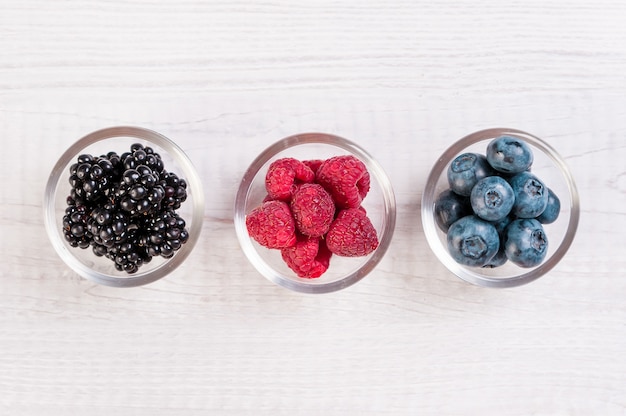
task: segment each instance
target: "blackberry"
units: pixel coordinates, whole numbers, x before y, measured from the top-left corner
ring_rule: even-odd
[[[122,160],[124,169],[136,169],[142,165],[149,167],[152,171],[158,175],[164,174],[164,165],[159,154],[154,152],[154,150],[150,147],[145,147],[138,143],[131,145],[131,152],[124,153]]]
[[[153,257],[157,256],[161,256],[165,258],[170,258],[182,245],[186,243],[189,237],[185,221],[174,210],[167,210],[145,220],[145,224],[144,228],[146,232],[142,242],[147,248],[148,254]]]
[[[92,209],[86,222],[87,229],[93,237],[94,249],[95,254],[103,253],[101,249],[96,249],[95,246],[102,246],[108,249],[117,243],[125,241],[128,231],[139,227],[130,223],[127,214],[116,209],[115,204],[108,202],[102,207],[96,207]]]
[[[101,159],[107,159],[111,163],[112,167],[111,175],[114,180],[114,184],[119,181],[122,174],[124,170],[122,160],[120,155],[113,151],[106,153],[106,155],[101,155]]]
[[[70,172],[69,182],[72,187],[70,197],[77,203],[84,204],[88,204],[104,198],[110,193],[118,179],[119,171],[119,161],[114,157],[117,155],[111,155],[112,160],[105,156],[97,157],[87,154],[83,154],[78,157],[77,162],[71,165],[69,170]]]
[[[181,204],[187,199],[187,184],[185,180],[178,177],[175,173],[169,172],[165,172],[162,176],[162,180],[158,183],[163,187],[165,194],[161,205],[166,208],[175,209],[173,210],[180,208]]]
[[[187,182],[175,174],[165,170],[161,156],[151,148],[137,143],[131,146],[130,151],[119,154],[112,152],[97,157],[87,154],[80,155],[70,169],[69,181],[71,188],[63,221],[63,233],[70,246],[86,249],[91,246],[94,255],[110,259],[118,270],[131,274],[137,272],[141,266],[156,256],[170,258],[189,238],[185,221],[175,212],[187,198]]]
[[[119,203],[121,210],[128,212],[132,217],[136,217],[153,213],[159,210],[161,206],[161,202],[165,196],[165,192],[163,188],[159,183],[159,177],[148,167],[144,165],[140,165],[135,169],[127,169],[122,176],[122,181],[114,194]]]
[[[67,207],[62,221],[64,237],[72,247],[78,247],[85,249],[89,247],[92,239],[91,233],[89,233],[86,222],[87,218],[87,210],[86,206],[72,204]]]
[[[151,257],[147,252],[146,247],[141,244],[141,236],[138,228],[129,231],[129,234],[124,241],[116,244],[108,250],[105,256],[113,261],[117,270],[120,271],[124,271],[130,274],[137,272],[142,265],[151,261]]]

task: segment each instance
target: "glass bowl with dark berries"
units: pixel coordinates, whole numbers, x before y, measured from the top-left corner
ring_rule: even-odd
[[[83,277],[104,285],[119,287],[129,287],[147,284],[163,277],[180,265],[193,249],[200,233],[203,214],[203,197],[199,177],[190,160],[174,142],[159,133],[139,127],[113,127],[96,131],[77,141],[63,154],[54,167],[46,187],[44,204],[46,227],[53,246],[64,261],[76,272]]]
[[[446,150],[432,168],[422,198],[422,221],[426,237],[434,253],[448,269],[463,280],[485,287],[512,287],[528,283],[546,274],[564,257],[575,236],[580,214],[578,192],[572,175],[563,158],[546,141],[520,130],[505,128],[495,128],[475,132],[459,140]]]
[[[284,138],[267,148],[253,161],[243,177],[236,197],[234,222],[239,241],[245,254],[258,272],[276,284],[298,292],[311,293],[325,293],[340,290],[357,282],[370,273],[383,257],[389,245],[395,226],[395,198],[390,181],[380,165],[362,148],[354,142],[334,135],[321,133],[305,133]]]

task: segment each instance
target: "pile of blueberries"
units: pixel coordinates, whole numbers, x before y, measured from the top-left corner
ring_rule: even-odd
[[[534,156],[527,143],[513,136],[501,136],[488,143],[485,155],[477,153],[464,153],[456,157],[450,164],[447,171],[449,188],[438,195],[435,204],[435,217],[437,225],[447,236],[447,247],[454,260],[463,265],[474,267],[498,267],[509,261],[523,268],[533,267],[542,263],[548,251],[548,241],[543,225],[553,223],[559,215],[560,201],[551,189],[530,171]]]
[[[96,256],[108,258],[113,261],[117,270],[133,274],[142,266],[156,256],[171,258],[180,247],[187,242],[189,236],[184,219],[175,212],[187,198],[187,182],[173,173],[166,171],[161,156],[150,147],[136,143],[131,146],[129,151],[118,155],[115,151],[96,157],[89,154],[81,154],[69,168],[71,189],[63,219],[63,234],[70,246],[85,249],[90,247]]]

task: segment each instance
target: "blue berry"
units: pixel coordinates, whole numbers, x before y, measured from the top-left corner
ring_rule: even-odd
[[[529,169],[533,162],[533,155],[529,146],[523,141],[511,136],[501,136],[491,141],[487,146],[486,157],[490,165],[497,171],[505,173],[519,173]]]
[[[471,191],[470,198],[471,205],[473,210],[476,215],[485,220],[492,221],[498,221],[506,217],[509,213],[515,202],[515,198],[513,190],[506,180],[498,176],[488,176],[478,181]]]
[[[443,232],[447,232],[451,224],[455,222],[461,218],[471,214],[471,207],[467,198],[459,195],[449,189],[447,189],[439,194],[435,203],[434,211],[436,223]]]
[[[503,236],[506,229],[511,222],[516,219],[516,218],[511,215],[508,215],[503,218],[497,221],[492,222],[492,223],[496,229],[499,235]]]
[[[509,260],[521,267],[533,267],[543,262],[547,254],[548,240],[542,224],[551,224],[558,219],[561,204],[557,195],[530,171],[533,161],[533,154],[530,146],[519,138],[504,135],[490,141],[485,156],[475,153],[464,153],[456,157],[448,166],[447,177],[450,189],[439,194],[435,204],[435,219],[438,227],[447,233],[447,243],[449,252],[458,263],[468,266],[498,268]],[[470,207],[469,213],[462,209],[464,200],[468,202]]]
[[[492,174],[493,170],[489,164],[485,156],[475,153],[463,153],[455,158],[450,164],[447,171],[447,178],[451,189],[456,193],[463,196],[469,196],[474,185],[481,179]]]
[[[540,215],[546,208],[548,201],[548,189],[542,181],[530,172],[524,172],[516,174],[508,180],[514,192],[515,198],[515,202],[512,209],[513,214],[520,218],[534,218]]]
[[[455,261],[466,266],[481,267],[485,265],[495,256],[499,249],[500,242],[498,234],[493,224],[483,220],[476,216],[472,215],[460,219],[451,225],[448,231],[447,240],[448,250]]]
[[[504,241],[506,254],[509,260],[521,267],[527,268],[539,265],[544,259],[547,253],[548,247],[548,238],[540,222],[534,219],[518,219],[511,222],[506,229]]]
[[[503,246],[500,246],[499,250],[498,251],[491,260],[490,260],[484,265],[481,267],[488,268],[494,268],[499,267],[503,265],[508,261],[508,257],[507,256]]]
[[[560,201],[556,194],[550,189],[548,189],[548,200],[547,205],[544,211],[536,218],[540,223],[545,224],[550,224],[554,222],[558,218],[560,211]]]
[[[507,216],[500,220],[492,223],[496,229],[498,233],[500,241],[500,246],[498,251],[494,257],[486,264],[482,267],[489,268],[493,268],[501,266],[507,262],[508,258],[506,255],[504,241],[505,231],[506,227],[515,219],[511,215],[507,215]]]

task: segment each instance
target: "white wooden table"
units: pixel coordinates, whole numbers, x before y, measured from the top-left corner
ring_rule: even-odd
[[[494,0],[428,2],[420,0],[198,1],[1,0],[0,11],[1,268],[0,285],[0,415],[293,415],[297,414],[576,415],[626,415],[626,149],[626,4],[619,0],[502,2]],[[356,141],[375,155],[393,181],[398,205],[397,227],[390,250],[375,272],[347,290],[325,295],[301,295],[274,285],[256,273],[239,248],[232,222],[232,207],[237,185],[248,164],[261,150],[282,137],[303,131],[328,131]],[[98,286],[75,275],[56,255],[43,228],[43,189],[54,162],[71,143],[91,131],[114,125],[137,125],[160,131],[189,152],[202,177],[207,199],[201,240],[186,263],[167,278],[141,288],[121,289]],[[578,235],[566,258],[549,275],[524,287],[502,290],[473,287],[452,275],[435,259],[424,238],[419,214],[421,191],[435,158],[456,139],[479,129],[502,126],[518,128],[544,138],[562,154],[573,169],[581,197],[581,218]]]

